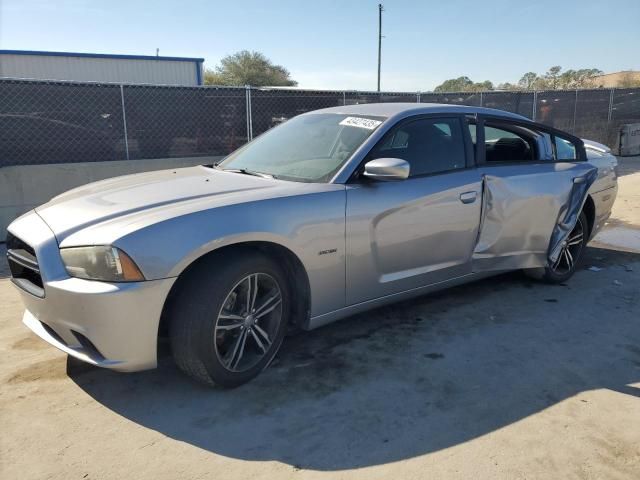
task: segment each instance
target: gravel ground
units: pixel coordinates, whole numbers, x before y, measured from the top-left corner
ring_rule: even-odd
[[[175,369],[165,351],[158,370],[133,374],[119,374],[86,366],[72,360],[30,334],[20,322],[22,307],[8,279],[0,280],[0,478],[42,479],[359,478],[489,478],[493,479],[534,478],[640,478],[640,243],[635,240],[640,228],[640,172],[640,159],[623,161],[619,195],[609,227],[588,248],[581,269],[566,285],[552,286],[536,283],[516,272],[363,314],[318,330],[288,338],[274,365],[249,385],[230,391],[205,389],[191,382]]]

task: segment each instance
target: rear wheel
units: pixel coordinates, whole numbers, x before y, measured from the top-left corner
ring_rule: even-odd
[[[237,386],[250,380],[267,367],[276,354],[283,340],[289,315],[289,287],[283,272],[275,262],[259,253],[248,250],[226,259],[218,256],[197,266],[182,283],[170,313],[170,338],[175,361],[180,369],[202,383],[227,387]]]
[[[543,280],[549,283],[561,283],[569,279],[574,273],[584,251],[588,239],[589,233],[588,223],[584,213],[582,211],[575,226],[563,244],[559,255],[554,264],[548,266],[543,269],[534,269],[528,272],[530,275]]]

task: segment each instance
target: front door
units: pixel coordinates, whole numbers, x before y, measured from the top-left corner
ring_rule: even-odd
[[[460,117],[435,118],[429,117],[404,122],[389,132],[364,160],[386,157],[402,158],[410,163],[411,169],[410,177],[404,181],[392,182],[371,181],[361,178],[347,185],[346,226],[347,262],[346,267],[347,305],[353,304],[439,282],[471,273],[471,257],[477,238],[480,215],[482,179],[477,170],[471,167],[472,159],[464,118]]]

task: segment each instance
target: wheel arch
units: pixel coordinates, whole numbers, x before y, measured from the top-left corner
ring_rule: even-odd
[[[169,314],[171,303],[177,299],[187,277],[197,270],[228,256],[232,254],[240,254],[244,251],[258,251],[270,257],[275,258],[284,269],[292,294],[292,304],[291,327],[297,329],[307,325],[311,309],[311,300],[310,283],[306,269],[298,256],[288,248],[280,244],[269,241],[246,241],[237,243],[225,245],[204,254],[194,260],[182,270],[166,298],[163,306],[158,329],[158,339],[168,336]]]
[[[595,218],[596,210],[594,201],[591,195],[587,195],[582,211],[584,212],[587,219],[588,226],[589,230],[589,238],[594,230]]]

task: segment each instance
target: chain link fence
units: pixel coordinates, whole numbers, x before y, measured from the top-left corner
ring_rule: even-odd
[[[126,122],[127,159],[182,157],[210,155],[225,155],[247,142],[247,119],[246,96],[244,89],[218,88],[138,86],[122,86],[122,99],[123,117]]]
[[[296,115],[313,110],[344,105],[344,97],[343,92],[327,91],[313,91],[270,89],[245,88],[249,107],[249,123],[250,139]]]
[[[327,91],[244,87],[189,87],[128,85],[0,79],[0,166],[18,165],[226,155],[254,137],[293,116],[320,108],[376,102],[442,103],[489,107],[517,113],[529,118],[608,145],[618,149],[621,125],[640,122],[640,89],[584,90],[571,91],[440,93]]]

